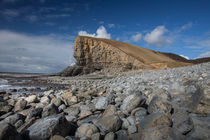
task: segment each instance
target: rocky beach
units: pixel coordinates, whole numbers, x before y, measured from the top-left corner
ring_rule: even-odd
[[[29,85],[35,87],[40,84],[46,88],[40,89],[38,88],[36,92],[30,92],[31,88],[26,88],[27,94],[23,92],[19,93],[14,92],[19,90],[11,86],[9,90],[0,92],[0,116],[0,140],[11,139],[9,140],[28,139],[36,140],[38,139],[45,140],[49,139],[54,140],[72,140],[77,139],[90,140],[99,140],[103,139],[108,140],[150,140],[154,139],[179,140],[183,139],[192,140],[197,139],[208,140],[210,137],[210,115],[210,63],[203,63],[198,65],[162,70],[137,70],[112,74],[104,74],[97,72],[86,75],[71,77],[49,76],[29,76],[20,78],[23,83],[15,85]],[[12,83],[12,74],[1,77]],[[13,82],[18,76],[13,76]]]

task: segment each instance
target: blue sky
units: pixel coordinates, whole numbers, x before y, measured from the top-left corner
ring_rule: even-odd
[[[210,11],[210,1],[206,0],[130,0],[0,0],[0,71],[21,72],[39,72],[43,73],[54,72],[58,72],[75,61],[72,55],[73,51],[74,40],[77,34],[98,37],[109,38],[115,40],[123,41],[154,50],[166,52],[170,52],[185,56],[191,59],[210,56],[210,19],[209,15]]]

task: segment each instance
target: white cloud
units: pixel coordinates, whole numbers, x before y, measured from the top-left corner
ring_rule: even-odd
[[[96,36],[95,32],[94,34],[90,34],[85,31],[80,31],[79,30],[78,35],[82,36],[86,36],[95,37]]]
[[[131,40],[135,42],[137,42],[141,40],[142,38],[142,34],[140,33],[138,33],[136,34],[132,36],[131,35]]]
[[[109,29],[110,28],[114,28],[115,26],[115,24],[108,24]]]
[[[39,72],[43,73],[50,72],[58,72],[60,71],[70,64],[69,60],[69,56],[72,56],[73,52],[73,39],[72,41],[68,41],[63,37],[65,36],[53,35],[48,35],[38,36],[30,35],[22,33],[18,33],[5,30],[0,30],[0,71],[4,71],[4,72],[8,71],[13,72]],[[71,64],[73,61],[73,59],[71,59]]]
[[[148,44],[158,46],[162,46],[168,44],[169,44],[173,41],[169,40],[166,36],[163,35],[168,31],[164,26],[157,26],[154,30],[149,33],[146,34],[144,38],[144,39]]]
[[[5,10],[1,12],[6,18],[16,17],[19,16],[19,12],[17,10],[9,9],[5,9]]]
[[[188,23],[180,27],[177,31],[178,32],[179,32],[183,31],[192,27],[193,23],[191,22]]]
[[[182,57],[188,60],[189,60],[189,57],[183,55],[179,55]]]
[[[111,34],[109,34],[104,26],[100,26],[97,30],[96,33],[92,33],[94,34],[87,33],[87,31],[80,31],[79,30],[78,35],[83,36],[87,36],[101,38],[105,38],[110,39],[111,38]]]
[[[207,52],[200,54],[198,58],[210,57],[210,51],[208,52]]]

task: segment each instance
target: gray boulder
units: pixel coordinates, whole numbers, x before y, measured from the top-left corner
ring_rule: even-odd
[[[137,107],[142,105],[143,103],[144,105],[145,100],[146,99],[144,99],[138,94],[134,94],[127,96],[123,101],[122,105],[120,107],[121,111],[122,111],[126,114],[128,114],[134,109]]]
[[[54,105],[54,104],[50,104],[44,108],[42,113],[42,117],[44,117],[56,114],[58,113],[58,109],[57,106]]]
[[[69,135],[72,130],[72,128],[71,126],[65,118],[66,117],[58,115],[55,115],[47,117],[41,119],[37,121],[31,126],[26,130],[24,131],[23,136],[32,140],[47,140],[51,137],[55,135],[60,135],[65,137],[65,136]]]
[[[120,119],[117,115],[110,115],[108,116],[104,116],[101,118],[96,122],[96,126],[100,129],[100,131],[106,134],[106,133],[110,132],[114,132],[118,130],[119,130],[119,127],[120,129],[122,123]]]
[[[89,137],[93,134],[98,132],[98,130],[96,126],[90,123],[85,123],[83,124],[78,128],[76,133],[76,137],[80,138],[85,136],[88,137]]]

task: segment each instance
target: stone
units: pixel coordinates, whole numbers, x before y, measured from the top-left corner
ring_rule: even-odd
[[[105,133],[105,134],[110,132],[114,132],[118,130],[119,130],[119,127],[120,129],[122,123],[120,119],[117,115],[111,115],[107,116],[104,116],[101,118],[96,122],[96,126],[100,129],[101,132]]]
[[[92,112],[88,110],[81,110],[79,115],[81,120],[81,118],[84,118],[88,116],[92,115]]]
[[[153,112],[153,113],[147,116],[143,119],[142,119],[138,125],[138,131],[143,131],[145,129],[151,128],[159,126],[171,126],[171,121],[168,116],[161,112]]]
[[[68,114],[68,115],[77,116],[79,113],[80,112],[79,107],[69,107],[65,109],[64,112]]]
[[[122,121],[123,121],[122,126],[123,129],[128,129],[128,128],[130,125],[129,121],[127,119],[123,118]]]
[[[125,114],[129,114],[133,109],[137,108],[137,107],[142,105],[144,101],[140,95],[136,94],[132,94],[132,95],[127,96],[123,101],[122,105],[120,106],[121,112],[122,110]]]
[[[19,99],[21,100],[18,100],[14,107],[14,111],[17,112],[17,111],[21,111],[26,108],[27,102],[27,101],[23,99]]]
[[[137,122],[138,123],[143,119],[144,119],[145,116],[146,118],[147,112],[145,109],[142,109],[135,112],[136,123]]]
[[[100,133],[96,133],[91,136],[91,140],[100,140],[101,136]]]
[[[0,122],[0,140],[21,140],[20,134],[18,133],[15,127],[8,123]]]
[[[17,128],[18,128],[24,124],[23,120],[19,120],[13,125]]]
[[[1,106],[0,109],[0,116],[9,112],[14,108],[10,105],[3,105],[5,106]]]
[[[54,93],[54,91],[52,90],[47,90],[49,91],[44,91],[44,93],[42,93],[46,96],[50,96],[49,95]]]
[[[117,110],[115,106],[113,105],[108,105],[108,106],[105,111],[104,110],[103,116],[116,115]]]
[[[65,116],[68,122],[76,122],[77,118],[74,116],[71,115],[67,115]]]
[[[152,112],[160,111],[167,114],[168,115],[169,115],[172,109],[172,106],[169,102],[158,96],[154,96],[148,106],[148,111],[151,115]]]
[[[173,132],[176,131],[171,128],[166,126],[159,126],[157,127],[147,129],[142,132],[141,137],[140,139],[145,140],[185,140],[185,138],[182,134],[181,136],[181,133]]]
[[[129,140],[128,134],[127,134],[126,130],[120,130],[115,133],[116,135],[116,140]]]
[[[54,135],[54,136],[49,139],[51,140],[67,140],[62,136],[58,135]]]
[[[65,118],[64,116],[58,115],[51,115],[53,116],[46,117],[38,120],[26,130],[23,132],[23,136],[26,138],[33,140],[38,140],[36,139],[43,140],[47,140],[51,137],[55,135],[60,135],[65,137],[65,136],[69,135],[72,130],[72,127]]]
[[[51,99],[50,96],[44,96],[40,99],[40,103],[44,104],[42,105],[46,105],[50,104]]]
[[[67,106],[77,103],[77,97],[72,95],[74,94],[71,92],[66,92],[61,95],[62,99],[66,106],[67,104]]]
[[[193,130],[189,133],[188,133],[187,137],[188,135],[188,139],[186,140],[209,140],[210,138],[210,119],[209,115],[208,117],[201,117],[194,114],[190,115],[190,116],[192,119],[194,126]]]
[[[38,100],[36,95],[30,95],[24,99],[26,100],[28,104],[32,103],[36,103]]]
[[[58,107],[59,112],[63,112],[66,108],[67,107],[63,104]]]
[[[53,98],[51,101],[51,103],[55,104],[58,108],[62,103],[62,100],[59,98]]]
[[[76,134],[76,137],[80,138],[85,136],[90,137],[91,137],[91,135],[98,132],[98,130],[96,126],[90,123],[85,123],[81,125],[77,130],[75,136]]]
[[[108,107],[109,101],[108,97],[100,96],[102,97],[99,97],[95,105],[95,108],[99,110],[106,109],[107,105]]]
[[[44,108],[42,112],[42,117],[50,116],[51,115],[58,114],[58,110],[57,106],[54,105],[54,104],[50,104]]]
[[[128,132],[129,134],[133,134],[133,133],[137,132],[137,127],[134,125],[130,125],[132,126],[128,126]]]
[[[172,115],[173,128],[177,129],[179,132],[185,135],[188,133],[192,130],[194,126],[193,127],[193,122],[191,118],[186,111],[182,110],[179,110]]]
[[[115,140],[115,134],[113,132],[109,132],[109,133],[105,135],[104,140]]]
[[[25,117],[21,114],[13,114],[15,115],[11,115],[4,119],[3,121],[7,123],[9,123],[13,125],[15,125],[16,122],[20,120],[23,120],[24,122]]]

